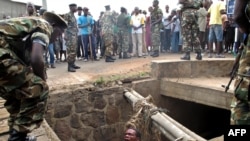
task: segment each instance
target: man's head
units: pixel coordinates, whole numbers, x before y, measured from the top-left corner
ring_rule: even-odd
[[[84,7],[83,10],[85,16],[87,16],[89,13],[89,9],[86,7]]]
[[[78,15],[81,15],[83,10],[82,7],[78,6],[80,7],[77,7]]]
[[[137,7],[134,8],[134,12],[137,16],[139,13],[139,8]]]
[[[120,12],[122,13],[126,13],[126,8],[122,7],[121,6]]]
[[[43,14],[43,18],[53,27],[53,31],[51,35],[51,42],[54,42],[58,36],[59,36],[64,32],[65,31],[63,30],[67,28],[67,24],[64,20],[63,18],[56,14],[51,12],[46,12]]]
[[[141,141],[141,133],[136,129],[132,128],[128,128],[125,132],[124,139],[124,141]]]
[[[170,12],[169,11],[169,6],[167,5],[166,4],[165,9],[166,13]]]
[[[151,5],[148,9],[149,12],[152,12],[153,11],[153,7]]]
[[[153,3],[153,7],[158,7],[159,1],[158,0],[154,0]]]
[[[77,10],[77,5],[74,3],[70,4],[69,3],[70,12],[71,12],[75,13]]]
[[[26,9],[27,7],[27,11],[28,15],[33,15],[34,14],[36,10],[34,4],[30,2],[28,2],[27,5]]]

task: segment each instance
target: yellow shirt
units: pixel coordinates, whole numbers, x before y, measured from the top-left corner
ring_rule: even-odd
[[[225,10],[225,4],[221,1],[217,1],[219,2],[214,2],[210,7],[208,10],[208,13],[210,13],[210,20],[209,25],[219,24],[222,25],[222,21],[220,12],[221,10]]]

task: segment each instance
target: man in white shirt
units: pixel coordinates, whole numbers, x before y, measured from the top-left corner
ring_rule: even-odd
[[[133,49],[132,56],[136,56],[137,54],[137,42],[138,44],[138,57],[142,57],[142,32],[143,34],[142,28],[144,24],[144,19],[142,15],[140,14],[139,13],[139,8],[137,7],[136,6],[134,10],[134,14],[131,18],[130,24],[132,28],[132,35],[133,45]]]

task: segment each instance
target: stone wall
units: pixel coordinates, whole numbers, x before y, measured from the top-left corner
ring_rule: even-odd
[[[129,120],[129,119],[132,114],[132,108],[123,97],[123,87],[114,87],[100,90],[93,90],[84,88],[64,90],[55,92],[51,94],[48,103],[48,110],[46,115],[46,119],[48,123],[62,141],[121,141],[123,137],[124,129],[125,122]]]

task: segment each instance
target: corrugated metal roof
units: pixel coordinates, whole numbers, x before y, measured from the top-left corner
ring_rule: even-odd
[[[24,3],[31,2],[38,6],[42,6],[42,0],[9,0],[15,2]]]

